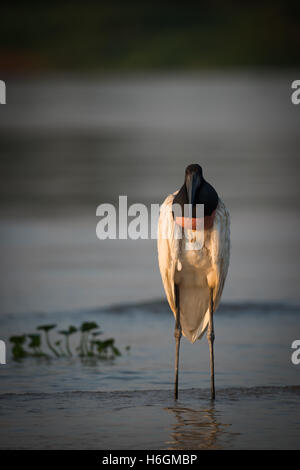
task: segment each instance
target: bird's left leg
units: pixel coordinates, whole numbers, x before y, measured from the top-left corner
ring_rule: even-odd
[[[176,319],[174,335],[176,342],[176,346],[175,367],[175,379],[174,394],[176,400],[178,397],[178,379],[179,357],[180,341],[182,334],[180,320],[180,308],[179,291],[179,287],[176,283],[174,287],[175,289],[176,313]]]
[[[215,398],[215,392],[214,371],[214,345],[213,347],[215,337],[214,333],[213,314],[214,309],[213,294],[213,289],[211,286],[210,291],[209,312],[209,322],[207,334],[207,338],[209,343],[210,355],[211,380],[211,399],[214,400]]]

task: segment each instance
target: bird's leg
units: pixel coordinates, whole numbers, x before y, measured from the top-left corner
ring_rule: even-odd
[[[178,375],[179,357],[180,341],[182,334],[180,322],[180,312],[179,291],[179,286],[175,284],[175,290],[176,312],[176,319],[174,335],[176,342],[176,346],[175,367],[175,386],[174,390],[175,398],[176,400],[178,397]]]
[[[214,372],[214,345],[213,347],[215,337],[214,333],[213,316],[213,288],[210,288],[210,292],[209,313],[209,322],[207,334],[207,338],[209,343],[210,355],[211,380],[211,399],[214,400],[215,398],[215,393]]]

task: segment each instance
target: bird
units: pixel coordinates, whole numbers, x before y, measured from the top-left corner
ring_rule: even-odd
[[[211,399],[215,400],[214,353],[214,342],[215,338],[213,317],[221,298],[229,266],[230,252],[230,214],[224,203],[212,185],[204,179],[202,167],[198,164],[189,164],[185,170],[185,179],[181,188],[168,196],[160,207],[157,236],[158,262],[163,285],[168,302],[175,318],[175,326],[174,335],[176,344],[175,353],[175,372],[174,395],[178,399],[178,377],[180,341],[183,334],[192,344],[203,336],[206,330],[210,354],[210,387]]]

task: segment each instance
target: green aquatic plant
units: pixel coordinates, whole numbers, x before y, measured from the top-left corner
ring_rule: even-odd
[[[95,354],[94,349],[95,351],[96,341],[97,343],[96,338],[102,334],[102,333],[99,329],[99,331],[92,332],[92,339],[90,341],[89,355],[92,356],[96,355]]]
[[[72,354],[70,347],[69,338],[70,336],[78,331],[77,328],[71,325],[68,330],[63,330],[59,332],[60,334],[65,336],[65,345],[67,353],[71,358]]]
[[[51,343],[50,341],[49,332],[50,331],[56,327],[56,325],[55,324],[52,324],[48,325],[42,325],[36,328],[39,330],[44,331],[46,339],[46,342],[49,348],[54,354],[57,357],[61,356],[60,355]]]
[[[99,356],[102,359],[113,359],[117,356],[118,356],[122,355],[118,348],[114,345],[115,341],[112,337],[108,339],[103,341],[98,340],[96,341],[95,342]]]
[[[10,342],[13,343],[12,351],[13,357],[16,360],[24,358],[29,355],[28,354],[28,353],[23,347],[24,344],[26,339],[26,335],[16,335],[10,337]]]
[[[41,338],[39,334],[29,334],[28,337],[31,340],[28,346],[30,348],[34,350],[33,355],[38,357],[45,356],[47,355],[41,351]]]
[[[79,345],[76,349],[79,353],[79,357],[90,357],[102,360],[113,359],[121,355],[120,351],[115,345],[115,338],[110,338],[100,341],[99,336],[103,334],[96,322],[83,322],[79,328],[71,325],[65,330],[61,330],[57,333],[65,337],[65,347],[62,347],[62,341],[56,338],[54,345],[51,343],[49,332],[57,327],[55,324],[41,325],[36,329],[44,332],[46,343],[49,349],[55,357],[71,357],[72,353],[69,341],[70,336],[78,332],[80,333]],[[33,333],[34,334],[10,336],[10,341],[13,345],[12,350],[13,358],[19,360],[29,356],[40,357],[52,357],[42,351],[41,334]],[[25,349],[26,337],[30,341],[27,345],[30,350],[30,352]],[[129,345],[124,349],[129,350]]]
[[[81,338],[79,348],[80,356],[90,356],[91,352],[88,346],[89,336],[90,332],[95,329],[99,328],[98,324],[95,322],[83,322],[80,328],[81,334]]]
[[[61,345],[61,341],[59,340],[58,339],[55,343],[55,345],[57,348],[59,352],[60,357],[61,356],[65,356],[67,355],[62,349]]]

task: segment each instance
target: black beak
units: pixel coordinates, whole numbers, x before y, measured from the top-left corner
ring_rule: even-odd
[[[201,182],[200,178],[198,174],[192,174],[194,175],[189,175],[186,181],[186,186],[188,198],[189,208],[189,217],[192,217],[193,207],[195,207],[196,203],[197,192],[200,187]]]

